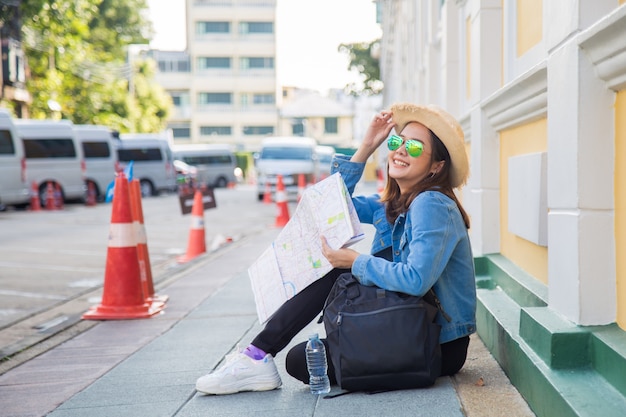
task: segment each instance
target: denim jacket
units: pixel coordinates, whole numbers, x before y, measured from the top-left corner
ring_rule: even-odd
[[[408,211],[397,218],[392,226],[385,217],[385,205],[379,201],[379,195],[353,197],[353,202],[361,222],[374,225],[375,233],[370,254],[359,254],[352,267],[352,272],[362,284],[378,286],[385,289],[422,297],[432,286],[440,301],[443,309],[452,320],[448,322],[440,313],[436,320],[442,327],[440,343],[448,342],[475,332],[476,292],[473,258],[468,233],[456,203],[444,194],[436,191],[427,191],[418,195],[411,204]],[[345,155],[335,155],[331,165],[331,173],[340,172],[351,195],[363,172],[365,164],[352,162]],[[372,255],[390,246],[392,247],[394,263]]]

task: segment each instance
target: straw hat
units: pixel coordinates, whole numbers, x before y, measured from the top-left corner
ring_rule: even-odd
[[[440,107],[433,105],[418,105],[407,103],[396,103],[391,106],[392,120],[396,125],[395,129],[399,134],[409,122],[417,122],[423,125],[432,131],[443,143],[446,147],[450,155],[452,163],[450,173],[450,178],[452,187],[458,187],[464,184],[467,180],[469,173],[469,164],[464,141],[464,135],[461,127],[457,120],[451,115]]]

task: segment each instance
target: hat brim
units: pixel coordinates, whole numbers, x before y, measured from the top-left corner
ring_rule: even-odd
[[[407,124],[413,122],[417,122],[423,125],[432,131],[443,143],[446,147],[451,157],[451,163],[450,178],[452,187],[459,187],[466,183],[469,173],[469,163],[465,147],[463,130],[457,120],[447,112],[438,106],[432,105],[418,105],[407,103],[398,103],[391,106],[392,120],[396,125],[395,130],[400,134]]]

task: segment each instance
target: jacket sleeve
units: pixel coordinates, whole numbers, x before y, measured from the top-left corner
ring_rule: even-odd
[[[359,255],[352,266],[352,272],[363,285],[376,285],[385,289],[420,296],[426,293],[435,283],[445,268],[459,239],[453,223],[450,202],[455,206],[453,202],[439,192],[421,194],[413,201],[405,218],[401,216],[393,227],[395,231],[399,226],[402,231],[393,241],[394,263],[369,255]],[[411,226],[407,229],[403,229],[403,222]]]

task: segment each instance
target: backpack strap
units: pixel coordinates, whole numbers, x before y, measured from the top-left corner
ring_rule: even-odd
[[[439,311],[447,322],[451,322],[452,320],[450,316],[446,313],[442,306],[440,301],[435,292],[433,288],[431,288],[423,297],[424,300],[430,304],[435,306]]]

